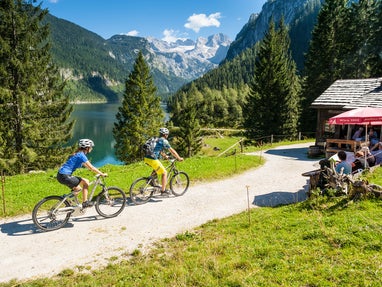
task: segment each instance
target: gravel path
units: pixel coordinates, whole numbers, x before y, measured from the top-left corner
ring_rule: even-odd
[[[94,268],[102,266],[108,263],[108,258],[131,253],[134,249],[149,247],[152,242],[162,238],[172,237],[177,234],[193,228],[213,219],[222,218],[245,211],[248,207],[247,192],[248,188],[251,207],[269,206],[300,201],[305,199],[305,191],[308,178],[300,174],[317,168],[317,160],[307,159],[308,146],[314,143],[305,143],[280,147],[259,153],[267,159],[265,165],[257,169],[253,169],[242,174],[217,182],[196,184],[192,186],[184,196],[175,198],[157,198],[143,205],[137,206],[127,206],[119,217],[108,219],[104,219],[97,215],[94,208],[88,210],[84,216],[72,219],[66,227],[54,232],[40,232],[34,227],[30,215],[0,220],[0,282],[6,282],[14,278],[21,280],[45,276],[52,276],[66,268],[75,269],[75,266],[90,266]]]

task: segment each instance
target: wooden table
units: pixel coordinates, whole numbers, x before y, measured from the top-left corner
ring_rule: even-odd
[[[353,152],[355,153],[361,146],[362,142],[353,140],[339,139],[326,139],[326,146],[325,150],[327,158],[333,155],[339,151],[342,150],[346,151]]]

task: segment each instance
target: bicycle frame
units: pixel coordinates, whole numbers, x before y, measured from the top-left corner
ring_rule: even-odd
[[[131,201],[135,204],[142,204],[148,202],[156,193],[163,195],[162,191],[162,187],[159,181],[157,173],[153,169],[149,176],[137,178],[131,185],[129,190],[130,196]],[[169,195],[169,191],[171,191],[171,194],[175,196],[180,196],[184,194],[187,190],[189,185],[189,179],[188,175],[184,172],[177,169],[176,164],[177,159],[169,159],[170,164],[165,168],[167,172],[167,176],[166,177],[169,188],[164,194]]]
[[[96,175],[96,180],[93,181],[89,183],[89,186],[93,185],[93,187],[89,195],[89,199],[87,200],[91,201],[93,199],[96,188],[100,185],[102,187],[102,191],[103,191],[105,187],[105,183],[103,182],[102,177],[101,175]]]
[[[169,165],[164,168],[167,170],[167,178],[166,176],[167,182],[168,182],[173,172],[175,174],[177,173],[177,169],[175,164],[177,160],[172,158],[168,160],[170,163]],[[154,173],[156,177],[158,177],[157,173],[153,170],[151,174],[152,177],[153,175]]]
[[[38,228],[44,231],[56,230],[62,227],[67,223],[71,216],[77,216],[85,214],[87,208],[82,206],[79,201],[77,195],[80,192],[71,192],[62,196],[54,195],[48,196],[39,201],[35,206],[32,212],[32,220]],[[92,185],[89,200],[95,201],[94,204],[97,213],[103,217],[108,218],[114,217],[121,213],[125,206],[126,200],[126,196],[122,189],[112,186],[107,187],[101,175],[97,175],[94,181],[90,182],[89,186]],[[102,188],[95,196],[98,185]]]
[[[80,204],[77,196],[72,190],[69,194],[63,195],[63,198],[52,211],[52,213],[60,212],[62,213],[66,213],[70,211],[76,212],[77,206],[78,208]],[[96,189],[99,184],[102,188],[102,189],[101,193],[104,189],[105,187],[104,181],[103,183],[102,178],[100,175],[96,175],[96,180],[93,181],[88,184],[90,185],[88,186],[93,185],[93,187],[89,196],[89,200],[92,200]],[[70,205],[69,207],[60,207],[66,201],[68,201]],[[80,209],[82,210],[77,213],[83,214],[85,213],[85,209]],[[69,199],[75,198],[74,199],[74,205],[72,201],[72,200]]]

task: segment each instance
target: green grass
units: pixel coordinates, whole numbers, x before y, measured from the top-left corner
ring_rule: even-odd
[[[259,208],[220,220],[213,220],[197,228],[156,243],[155,248],[145,255],[142,250],[136,250],[130,254],[121,254],[119,260],[110,260],[108,267],[98,270],[90,270],[83,265],[64,270],[56,277],[22,282],[13,281],[0,286],[171,286],[329,286],[381,286],[382,266],[381,240],[382,236],[382,204],[380,200],[363,201],[352,203],[343,198],[333,198],[313,209],[310,201],[274,208]]]
[[[0,217],[7,217],[30,213],[37,202],[44,197],[50,195],[61,195],[69,192],[68,188],[58,183],[56,179],[56,170],[50,170],[45,172],[5,177],[4,181],[1,185],[4,192],[0,194]],[[260,157],[252,156],[248,156],[238,153],[233,155],[231,151],[219,157],[216,157],[217,153],[212,147],[219,146],[224,150],[237,142],[241,138],[236,138],[226,137],[217,139],[212,137],[204,139],[205,145],[202,152],[210,156],[204,155],[187,159],[183,162],[177,163],[178,168],[188,173],[192,185],[198,182],[215,180],[224,178],[233,174],[237,174],[249,169],[254,168],[262,164]],[[101,168],[102,172],[106,172],[110,175],[106,180],[107,186],[117,186],[121,188],[128,194],[130,185],[136,178],[149,175],[151,169],[142,162],[129,165],[107,165]],[[76,171],[76,175],[82,176],[91,180],[94,179],[94,174],[86,169],[80,169]]]
[[[18,175],[5,178],[5,196],[0,195],[0,202],[5,203],[5,212],[1,207],[0,216],[2,217],[30,213],[37,202],[44,197],[50,195],[61,195],[69,192],[68,188],[58,183],[55,177],[57,170],[52,170],[42,173]],[[183,162],[177,163],[178,168],[188,173],[192,185],[197,182],[223,178],[258,166],[262,163],[259,157],[242,155],[234,155],[236,156],[214,158],[200,157],[187,159]],[[109,177],[105,179],[108,186],[117,186],[121,188],[128,194],[129,188],[132,182],[137,178],[143,176],[148,176],[151,171],[148,166],[144,162],[128,165],[107,165],[101,168],[102,171],[108,173]],[[90,179],[94,179],[94,173],[85,169],[81,169],[75,174]]]
[[[382,243],[382,201],[376,199],[353,202],[344,197],[331,198],[321,197],[300,203],[272,208],[257,208],[223,219],[210,221],[197,228],[179,234],[172,238],[159,241],[154,245],[152,250],[146,253],[140,247],[129,254],[123,253],[110,259],[107,267],[95,270],[87,266],[75,266],[71,269],[65,269],[55,277],[19,282],[13,281],[0,285],[5,287],[12,286],[156,286],[294,286],[382,286]],[[135,166],[136,170],[125,167],[123,171],[109,167],[116,178],[140,171],[141,166]],[[376,169],[374,173],[368,176],[370,182],[381,184],[382,178],[382,169]],[[193,159],[180,164],[188,169],[194,164],[199,167],[201,159]],[[199,169],[206,171],[200,180],[209,180],[208,173],[209,163]],[[218,159],[222,165],[229,159],[233,168],[232,157]]]

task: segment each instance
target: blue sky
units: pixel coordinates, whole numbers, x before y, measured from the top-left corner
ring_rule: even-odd
[[[251,14],[260,12],[262,7],[266,0],[106,0],[43,0],[41,8],[48,8],[50,14],[74,23],[107,39],[116,34],[123,34],[144,37],[152,37],[166,40],[170,42],[177,38],[189,38],[194,40],[198,37],[207,37],[216,33],[223,33],[233,40],[248,20]]]

